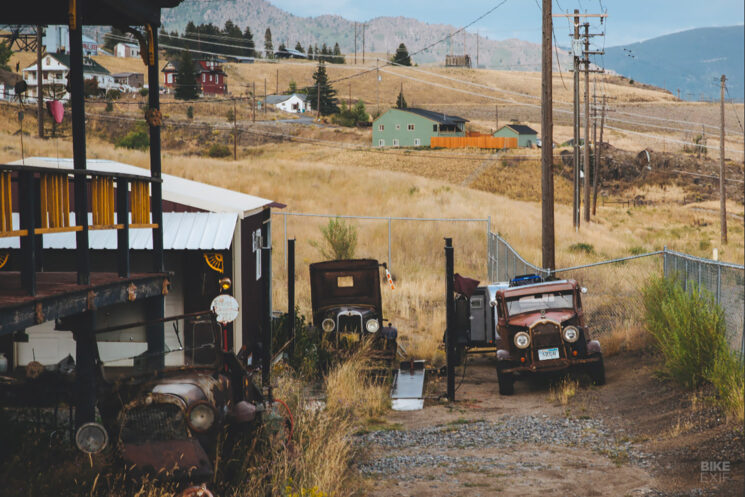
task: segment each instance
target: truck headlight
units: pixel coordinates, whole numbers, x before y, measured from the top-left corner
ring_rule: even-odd
[[[214,423],[216,415],[215,409],[205,401],[200,401],[188,407],[186,414],[187,421],[191,429],[198,432],[203,432],[208,430]]]
[[[365,325],[366,329],[369,333],[375,333],[379,330],[380,326],[379,321],[376,319],[371,319],[367,321]]]
[[[327,318],[322,321],[322,327],[325,332],[330,332],[334,330],[335,328],[335,324],[334,320],[330,318]]]
[[[520,349],[525,349],[529,347],[531,341],[529,333],[524,332],[518,332],[514,337],[514,345]]]
[[[563,331],[563,337],[566,342],[573,343],[578,340],[580,334],[578,329],[574,326],[566,326]]]
[[[100,452],[106,447],[108,440],[108,436],[104,427],[98,423],[90,422],[82,425],[77,431],[75,437],[76,446],[82,451],[89,454],[94,454]]]

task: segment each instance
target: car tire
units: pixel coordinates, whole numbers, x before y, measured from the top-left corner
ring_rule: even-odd
[[[514,394],[514,374],[510,373],[504,373],[498,370],[497,371],[498,380],[499,386],[499,393],[506,396]]]
[[[598,355],[599,360],[596,362],[589,363],[587,368],[587,372],[593,384],[598,385],[603,385],[606,383],[605,372],[604,364],[602,355]]]

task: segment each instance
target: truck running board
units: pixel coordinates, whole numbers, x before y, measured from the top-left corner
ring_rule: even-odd
[[[425,377],[425,360],[413,360],[400,363],[400,369],[395,373],[391,395],[392,401],[392,410],[405,411],[421,410],[424,404],[423,393]]]

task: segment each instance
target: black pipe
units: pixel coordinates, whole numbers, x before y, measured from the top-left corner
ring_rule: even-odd
[[[164,272],[163,234],[162,193],[162,182],[158,181],[151,183],[151,197],[152,223],[158,225],[153,230],[153,244],[154,272]],[[154,54],[154,63],[148,66],[148,105],[149,109],[159,111],[160,107],[159,96],[158,43],[158,33],[156,28],[152,30],[152,50]],[[151,177],[161,180],[161,132],[160,123],[151,122],[149,127],[150,137],[150,161]]]
[[[98,349],[94,332],[95,326],[95,312],[88,311],[73,317],[74,323],[72,327],[76,345],[75,406],[75,427],[78,428],[84,424],[95,420],[96,390],[96,364],[98,360]]]
[[[456,338],[454,288],[454,252],[452,242],[452,238],[445,238],[446,280],[446,353],[447,375],[447,395],[448,401],[453,402],[455,399],[455,369],[456,359],[455,354]]]
[[[271,220],[266,220],[262,227],[262,240],[263,244],[261,257],[262,275],[264,295],[263,301],[264,307],[263,313],[262,340],[262,356],[261,360],[262,370],[262,386],[267,390],[267,400],[272,400],[270,376],[271,372],[272,344],[272,281],[271,258],[272,247],[271,246]]]
[[[21,260],[21,279],[23,288],[31,295],[36,295],[37,286],[36,279],[36,271],[37,267],[36,258],[37,252],[36,245],[38,238],[32,233],[35,225],[35,212],[38,199],[35,195],[33,173],[20,171],[18,174],[18,191],[20,199],[19,213],[20,215],[20,229],[28,231],[29,235],[20,237]]]
[[[130,277],[129,225],[129,202],[128,181],[124,178],[117,178],[117,190],[116,194],[117,214],[117,223],[123,226],[117,232],[118,271],[120,277],[126,278]]]
[[[290,358],[294,356],[295,346],[295,335],[296,331],[295,326],[295,245],[295,239],[287,239],[287,258],[288,262],[287,267],[288,289],[288,339],[290,340],[289,351]]]

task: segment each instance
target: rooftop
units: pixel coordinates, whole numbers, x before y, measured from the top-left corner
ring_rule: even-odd
[[[468,120],[464,118],[456,116],[447,115],[443,113],[417,108],[405,108],[403,109],[395,109],[402,111],[412,113],[444,125],[453,125],[468,122]]]
[[[509,128],[516,132],[520,135],[537,135],[537,131],[533,129],[526,125],[516,124],[508,124],[499,129]]]

